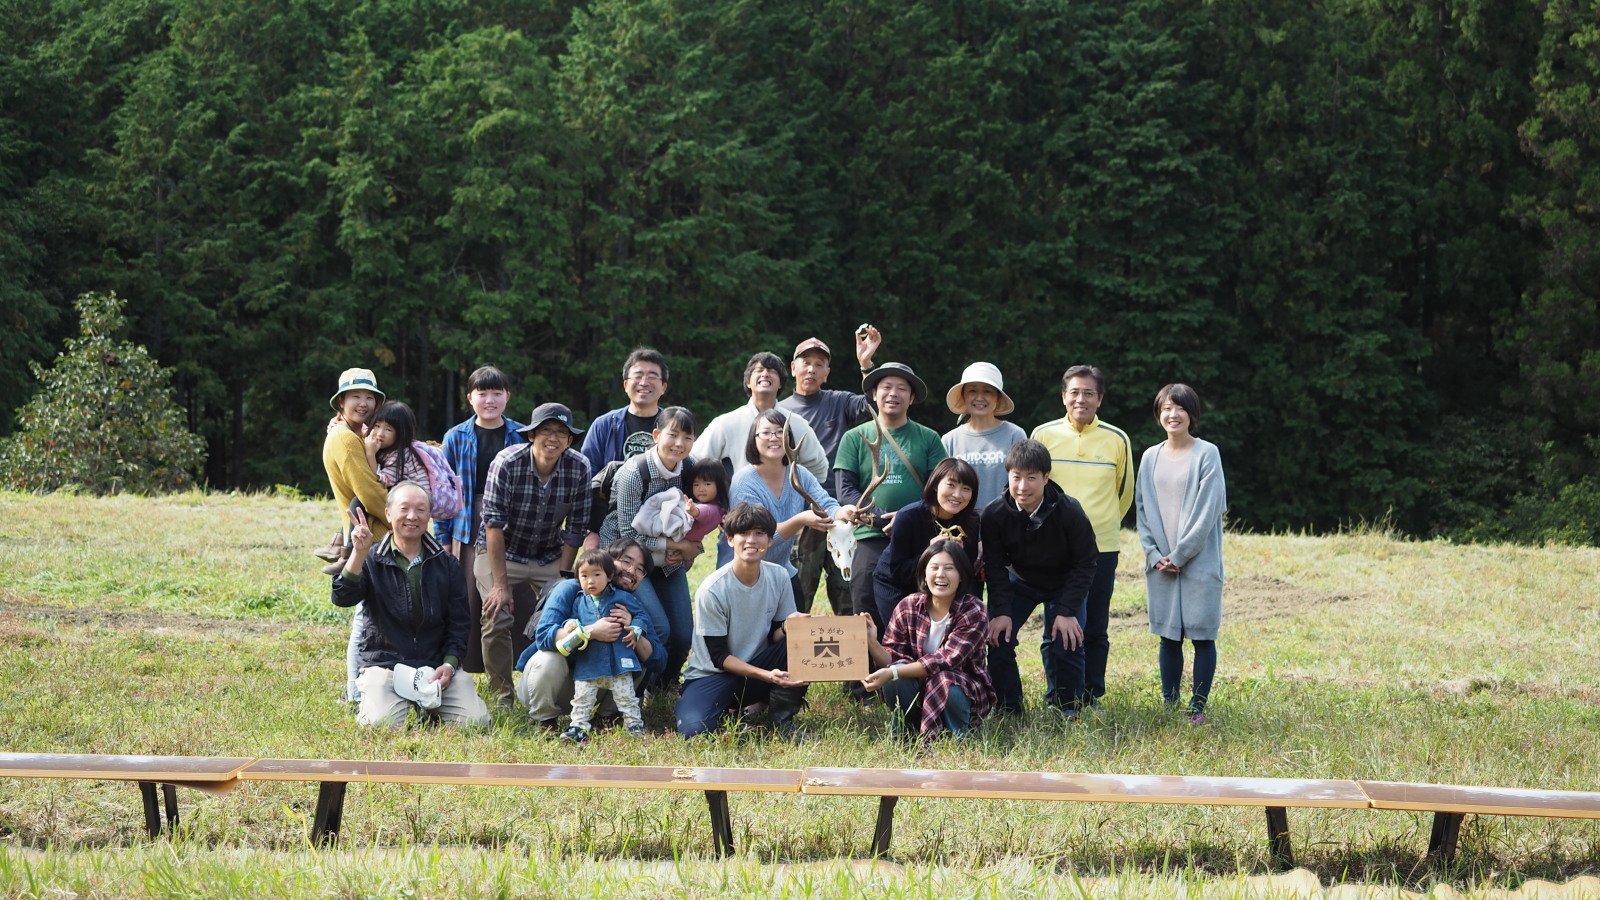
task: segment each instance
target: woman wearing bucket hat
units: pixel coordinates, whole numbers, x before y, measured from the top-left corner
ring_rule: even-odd
[[[1015,404],[1003,389],[1003,379],[999,368],[989,362],[975,362],[965,367],[960,382],[947,391],[946,404],[951,411],[967,419],[942,436],[942,443],[948,455],[969,463],[978,472],[979,486],[974,508],[982,509],[1006,491],[1007,478],[1004,462],[1006,453],[1011,446],[1027,437],[1026,432],[1014,423],[1003,421],[998,417],[1014,412]]]
[[[337,559],[323,569],[325,574],[337,575],[343,568],[350,549],[349,536],[351,523],[347,512],[357,500],[364,509],[366,522],[375,540],[381,540],[390,528],[384,514],[388,494],[368,462],[363,439],[367,423],[386,396],[377,386],[374,374],[369,369],[351,368],[341,373],[336,390],[329,402],[337,414],[329,424],[322,455],[324,466],[341,513],[345,516],[340,535],[342,550]],[[365,615],[359,603],[355,608],[347,651],[347,681],[345,699],[354,703],[360,698],[356,682],[360,649],[360,638],[365,626]]]

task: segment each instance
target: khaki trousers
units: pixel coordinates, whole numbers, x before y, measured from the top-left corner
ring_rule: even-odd
[[[484,669],[490,692],[498,704],[509,707],[514,704],[513,666],[515,662],[512,631],[514,623],[514,603],[509,601],[491,617],[485,612],[481,618],[481,635]],[[521,583],[531,585],[537,595],[559,579],[559,559],[543,566],[506,560],[507,587],[514,588]],[[480,595],[488,597],[493,585],[487,553],[479,553],[474,562],[474,574]]]

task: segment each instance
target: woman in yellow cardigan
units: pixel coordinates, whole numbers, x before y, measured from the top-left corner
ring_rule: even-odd
[[[329,402],[337,414],[329,425],[322,456],[329,482],[344,517],[345,554],[323,571],[334,576],[343,568],[349,548],[350,508],[355,500],[364,507],[366,520],[375,540],[379,540],[390,530],[384,515],[387,493],[368,462],[363,441],[367,421],[384,398],[370,370],[353,368],[341,373],[337,390]],[[360,650],[360,637],[365,625],[365,611],[357,604],[347,647],[347,681],[345,699],[353,703],[360,699],[356,681]]]

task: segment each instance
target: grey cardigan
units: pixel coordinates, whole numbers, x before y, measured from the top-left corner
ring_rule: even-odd
[[[1150,632],[1169,639],[1215,640],[1220,627],[1224,572],[1222,555],[1223,517],[1227,507],[1225,481],[1219,451],[1214,444],[1197,438],[1193,449],[1182,463],[1188,470],[1176,545],[1169,547],[1162,524],[1154,476],[1164,442],[1146,449],[1141,459],[1136,486],[1137,527],[1145,564]],[[1165,556],[1183,571],[1176,575],[1156,570],[1154,565]]]

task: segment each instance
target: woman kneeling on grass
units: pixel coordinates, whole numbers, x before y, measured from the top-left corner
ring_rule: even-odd
[[[942,727],[959,737],[968,733],[977,720],[993,708],[995,697],[986,663],[987,612],[975,593],[977,582],[970,560],[959,542],[949,540],[932,543],[918,561],[919,591],[900,600],[889,621],[881,644],[869,630],[869,657],[877,669],[862,682],[868,691],[882,690],[884,700],[894,708],[890,726],[897,734],[916,728],[924,738],[936,736]]]
[[[1216,666],[1215,642],[1220,625],[1224,574],[1222,555],[1223,515],[1226,509],[1225,480],[1217,446],[1191,434],[1201,415],[1198,394],[1185,384],[1168,384],[1159,391],[1153,403],[1156,419],[1168,436],[1166,441],[1145,450],[1138,470],[1136,494],[1138,534],[1145,557],[1150,631],[1160,637],[1159,665],[1163,699],[1169,706],[1178,704],[1184,664],[1182,641],[1187,637],[1194,646],[1193,689],[1188,710],[1193,724],[1204,724],[1206,706]]]

